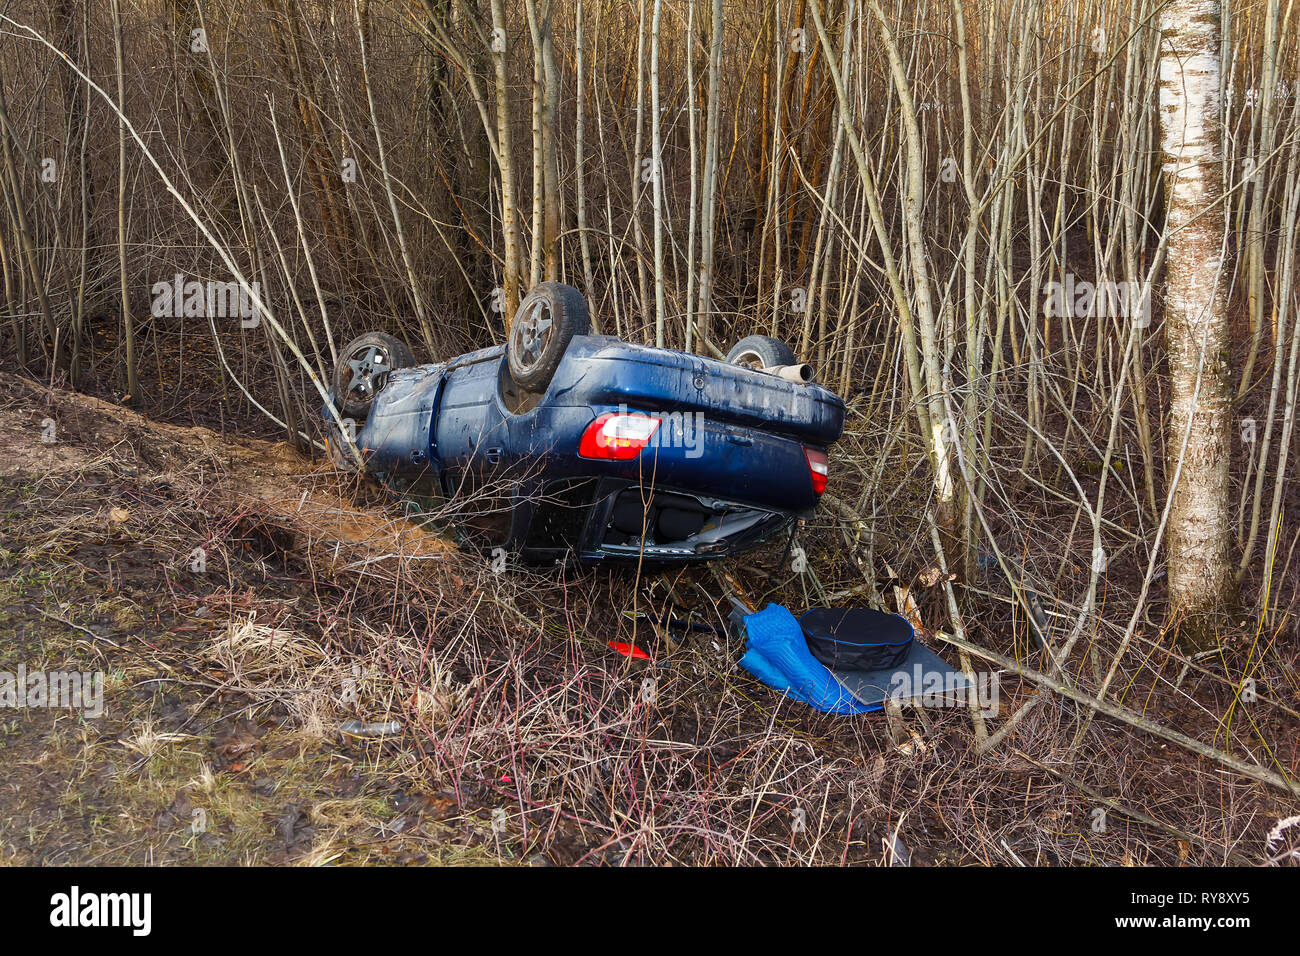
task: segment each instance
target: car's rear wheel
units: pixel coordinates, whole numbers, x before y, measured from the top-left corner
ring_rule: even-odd
[[[731,349],[725,358],[728,363],[750,368],[759,369],[796,364],[797,360],[792,349],[779,339],[762,335],[752,335],[740,339]]]
[[[393,336],[380,332],[370,332],[354,339],[340,351],[333,382],[335,398],[344,417],[364,421],[377,395],[387,383],[390,373],[395,369],[411,367],[416,364],[412,351],[405,343]]]
[[[512,324],[507,349],[507,362],[509,373],[516,384],[526,389],[540,392],[549,384],[572,338],[589,333],[590,321],[586,298],[576,288],[556,282],[542,282],[533,288],[520,303]]]

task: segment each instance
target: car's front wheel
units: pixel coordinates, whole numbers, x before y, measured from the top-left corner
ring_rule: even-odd
[[[390,373],[395,369],[411,367],[416,364],[412,350],[401,340],[382,332],[370,332],[354,339],[346,345],[339,355],[333,382],[335,399],[344,417],[363,422],[368,415],[377,393],[386,385]]]
[[[577,289],[559,282],[541,282],[531,290],[520,303],[511,326],[507,350],[507,363],[511,377],[517,385],[529,390],[541,391],[549,384],[572,338],[589,333],[590,321],[587,300]]]

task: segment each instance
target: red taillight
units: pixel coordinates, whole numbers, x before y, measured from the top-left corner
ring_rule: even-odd
[[[828,479],[828,457],[826,453],[805,447],[805,453],[809,469],[813,489],[816,494],[820,495],[825,491]]]
[[[584,458],[595,459],[629,460],[637,457],[648,444],[660,425],[661,418],[640,413],[611,412],[601,415],[588,426],[580,440],[579,455]]]

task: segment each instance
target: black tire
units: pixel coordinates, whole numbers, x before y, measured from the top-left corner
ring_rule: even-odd
[[[380,332],[369,332],[350,341],[339,354],[333,382],[335,400],[343,416],[363,424],[377,394],[386,384],[390,373],[395,369],[411,367],[416,364],[412,351],[405,343],[393,336]]]
[[[587,300],[576,288],[550,281],[539,283],[521,301],[512,323],[507,349],[507,362],[509,373],[516,384],[528,390],[541,391],[549,384],[572,338],[590,332],[590,321]]]
[[[726,358],[727,363],[753,368],[763,368],[796,364],[797,360],[793,350],[783,342],[775,338],[762,335],[752,335],[741,339],[729,351]]]

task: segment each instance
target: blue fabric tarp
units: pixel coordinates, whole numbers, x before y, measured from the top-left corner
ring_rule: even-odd
[[[744,618],[747,640],[747,651],[739,662],[741,667],[765,684],[824,713],[847,715],[881,710],[881,705],[868,706],[861,703],[849,693],[834,675],[810,653],[800,625],[788,609],[781,605],[769,604],[766,608]]]

